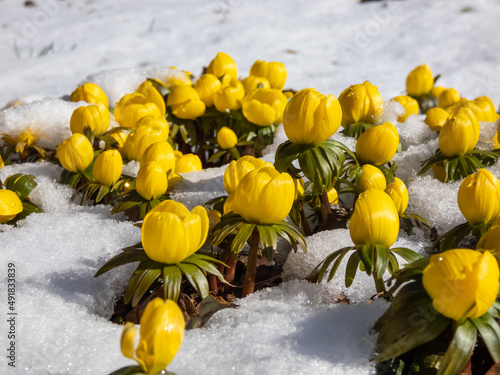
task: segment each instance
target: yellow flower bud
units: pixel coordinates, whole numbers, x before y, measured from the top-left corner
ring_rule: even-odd
[[[237,160],[233,160],[226,168],[224,173],[223,180],[224,187],[227,193],[230,194],[236,191],[236,189],[239,183],[246,174],[255,169],[258,169],[264,167],[272,167],[272,164],[261,159],[259,159],[249,155],[245,155]]]
[[[155,161],[160,165],[166,174],[170,169],[172,172],[175,170],[175,166],[176,160],[172,146],[166,141],[162,141],[155,143],[151,144],[145,151],[140,161],[141,167],[151,161]]]
[[[434,86],[431,91],[431,93],[436,99],[439,98],[440,94],[444,91],[446,90],[446,88],[441,86]]]
[[[123,148],[123,152],[128,160],[133,160],[140,161],[147,148],[154,143],[166,141],[168,137],[165,133],[163,129],[157,126],[139,125],[133,129],[126,139]]]
[[[77,133],[84,134],[86,128],[91,130],[95,136],[99,136],[103,134],[108,128],[110,123],[108,118],[107,124],[104,120],[101,115],[101,113],[96,105],[91,105],[87,106],[82,106],[77,108],[73,113],[70,120],[70,129],[72,133]]]
[[[464,216],[471,225],[486,223],[496,219],[500,214],[500,182],[492,173],[485,169],[479,169],[477,173],[467,176],[462,182],[458,191],[458,206]]]
[[[146,97],[147,101],[153,103],[157,106],[161,113],[165,113],[166,111],[165,102],[163,97],[150,80],[145,80],[135,91],[142,94]]]
[[[97,85],[93,83],[85,83],[85,84],[76,88],[72,93],[70,97],[71,102],[85,101],[89,103],[97,104],[100,103],[107,109],[109,105],[107,97],[104,91]]]
[[[179,86],[191,86],[192,84],[190,77],[193,76],[189,71],[178,70],[175,66],[170,66],[171,69],[175,69],[176,70],[175,74],[173,74],[168,77],[166,81],[166,86],[170,88],[176,87]]]
[[[200,159],[197,155],[193,154],[185,154],[180,157],[176,159],[175,169],[175,173],[187,173],[194,172],[202,170],[202,164]]]
[[[85,170],[91,163],[94,156],[94,152],[91,143],[84,135],[75,132],[71,137],[60,144],[57,150],[56,155],[63,167],[68,170],[75,173]]]
[[[220,212],[216,210],[213,209],[208,211],[207,215],[209,219],[209,226],[211,229],[221,221],[221,216],[222,216]]]
[[[438,99],[438,103],[439,107],[444,108],[445,108],[454,104],[460,100],[461,96],[457,90],[453,88],[448,88],[450,89],[446,89],[439,95]]]
[[[229,110],[237,110],[241,108],[242,102],[245,95],[245,91],[243,86],[240,81],[235,78],[231,78],[227,84],[222,86],[214,95],[214,104],[216,108],[219,112],[225,112]]]
[[[447,118],[448,120],[449,115],[447,111],[441,108],[437,107],[430,109],[426,112],[426,117],[424,121],[432,131],[440,131],[446,122]]]
[[[234,192],[230,194],[229,194],[224,203],[223,210],[223,214],[225,215],[229,213],[239,214],[239,213],[236,208],[234,202],[234,196],[235,196]]]
[[[292,177],[287,173],[280,173],[273,167],[263,167],[249,172],[240,181],[234,194],[234,204],[237,211],[247,222],[257,224],[269,224],[281,222],[287,216],[291,209],[293,204],[295,193],[295,188]]]
[[[116,183],[120,177],[122,172],[123,165],[122,158],[120,154],[117,150],[109,150],[103,152],[98,156],[94,165],[93,172],[93,177],[96,182],[110,187]]]
[[[205,113],[206,107],[205,103],[200,98],[197,91],[191,86],[177,86],[172,88],[170,93],[167,98],[167,106],[170,107],[172,114],[181,119],[189,119],[193,120],[201,116]]]
[[[258,77],[250,75],[242,80],[241,82],[244,87],[246,95],[257,89],[266,89],[271,88],[269,82],[266,78],[262,77]]]
[[[434,84],[434,79],[431,71],[427,64],[422,64],[424,65],[419,66],[409,73],[406,80],[406,87],[408,95],[416,97],[429,93],[431,91]]]
[[[107,135],[114,139],[117,143],[117,148],[116,148],[121,154],[125,142],[127,137],[127,133],[123,130],[119,129],[112,129],[114,130],[110,130],[110,131]],[[106,150],[113,149],[112,147],[107,144],[106,144],[105,148]]]
[[[138,172],[136,182],[136,192],[142,197],[147,200],[155,199],[165,193],[168,187],[168,182],[166,174],[158,163],[154,161],[151,161],[141,166]]]
[[[390,197],[394,203],[399,215],[404,213],[408,205],[409,199],[409,195],[406,186],[402,180],[396,177],[393,182],[386,187],[385,191]]]
[[[444,156],[451,157],[462,155],[471,150],[475,147],[479,139],[479,124],[476,117],[470,109],[466,108],[461,108],[457,114],[446,121],[439,134],[439,147]]]
[[[169,264],[174,264],[180,262],[194,253],[202,246],[207,237],[209,225],[209,220],[206,210],[200,206],[195,207],[191,212],[182,204],[171,200],[166,200],[156,206],[145,216],[141,232],[142,244],[148,257],[157,262]]]
[[[399,230],[399,217],[398,212],[392,200],[384,191],[377,189],[369,189],[361,193],[356,201],[354,212],[350,220],[349,228],[351,238],[355,245],[372,244],[384,245],[389,247],[393,245],[397,238]]]
[[[214,105],[214,95],[222,86],[221,82],[215,75],[211,74],[204,74],[195,82],[194,87],[199,96],[201,100],[205,103],[206,107],[210,107]]]
[[[286,68],[284,64],[279,62],[268,62],[261,60],[257,60],[252,66],[250,70],[249,75],[259,77],[266,78],[273,89],[283,90],[287,76],[287,72]]]
[[[460,323],[467,318],[475,319],[485,314],[495,301],[499,287],[499,270],[497,262],[493,255],[487,251],[483,253],[468,249],[455,249],[431,256],[429,265],[424,269],[422,281],[426,291],[432,299],[434,309],[443,315]]]
[[[500,226],[497,220],[493,226],[481,237],[476,246],[476,250],[483,252],[486,250],[490,251],[497,259],[498,262],[500,262]]]
[[[121,341],[121,350],[125,357],[136,360],[140,365],[144,373],[149,374],[156,374],[161,372],[168,366],[175,356],[180,347],[184,335],[185,323],[182,311],[174,301],[155,298],[146,306],[140,322],[140,338],[138,346],[134,353],[135,340],[137,329],[133,323],[127,323],[122,334]]]
[[[342,109],[342,126],[345,128],[351,124],[361,122],[375,124],[378,116],[381,115],[383,103],[383,99],[378,90],[377,86],[372,85],[369,81],[366,81],[362,84],[353,85],[343,91],[338,98]]]
[[[276,89],[258,89],[245,96],[242,102],[242,111],[244,116],[251,122],[260,126],[267,126],[274,123],[281,123],[285,107],[288,101],[285,95],[280,91]]]
[[[397,150],[399,143],[399,135],[395,126],[389,122],[385,122],[384,124],[375,126],[362,133],[358,139],[356,145],[356,153],[358,158],[362,163],[366,163],[378,166],[388,163],[394,156]]]
[[[3,224],[11,220],[18,214],[23,211],[23,206],[21,201],[17,194],[10,190],[4,189],[0,189],[0,224]]]
[[[481,96],[473,100],[481,109],[483,113],[484,119],[484,121],[492,122],[496,121],[499,117],[499,116],[496,112],[494,103],[492,101],[489,97],[485,96]]]
[[[149,101],[150,100],[140,93],[131,93],[133,94],[128,94],[122,97],[115,107],[114,114],[115,119],[122,127],[133,128],[140,119],[148,115],[152,115],[161,117],[165,117],[165,111],[163,111],[155,104]]]
[[[356,182],[361,191],[365,191],[371,188],[382,190],[386,188],[387,184],[386,183],[386,179],[384,175],[380,170],[380,169],[370,164],[366,164],[362,166],[361,174],[357,176]]]
[[[233,147],[235,147],[238,142],[238,140],[237,136],[234,131],[227,127],[222,127],[217,133],[217,142],[222,149],[229,149]]]
[[[403,106],[405,111],[404,115],[399,115],[398,118],[398,122],[405,122],[408,117],[413,114],[417,115],[419,111],[419,105],[417,101],[413,98],[408,95],[402,95],[400,96],[394,97],[392,100],[397,102]]]
[[[294,178],[293,180],[295,188],[295,196],[294,200],[301,199],[303,196],[304,195],[305,187],[303,179],[301,178],[296,179]]]
[[[338,198],[338,194],[337,190],[333,187],[327,191],[327,195],[329,203],[334,204],[338,204],[339,200]]]
[[[468,100],[464,98],[462,98],[452,106],[451,105],[450,112],[450,117],[454,116],[459,112],[461,108],[467,108],[471,110],[474,114],[479,122],[485,121],[485,115],[482,109],[473,101]]]
[[[337,131],[340,126],[342,118],[342,110],[339,102],[334,95],[325,96],[312,88],[301,90],[289,101],[285,108],[283,116],[283,124],[286,135],[291,142],[296,144],[317,145],[325,141]]]
[[[213,60],[212,60],[207,68],[206,72],[214,75],[219,78],[223,77],[237,78],[237,68],[236,64],[232,58],[228,55],[220,51]]]

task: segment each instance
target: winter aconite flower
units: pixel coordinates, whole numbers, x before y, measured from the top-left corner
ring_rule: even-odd
[[[449,115],[447,111],[439,107],[435,107],[428,110],[424,122],[431,130],[436,131],[440,131],[448,119]]]
[[[156,88],[151,80],[145,80],[135,91],[144,95],[149,102],[153,103],[157,106],[161,113],[165,113],[166,111],[165,102],[162,95]]]
[[[85,134],[86,131],[91,131],[95,136],[99,136],[103,134],[107,129],[110,123],[109,119],[108,117],[107,122],[101,117],[101,113],[96,105],[91,105],[87,106],[82,106],[77,108],[73,113],[70,120],[70,128],[72,133],[76,133]]]
[[[238,142],[238,140],[237,136],[232,129],[231,129],[227,127],[222,127],[217,133],[217,142],[222,149],[229,149],[233,147],[235,147]]]
[[[152,115],[161,117],[165,117],[165,111],[163,111],[154,103],[144,95],[140,93],[133,93],[123,96],[117,104],[114,110],[114,115],[115,119],[122,127],[133,128],[140,119],[148,115]]]
[[[409,73],[406,80],[406,87],[408,95],[415,97],[421,96],[430,93],[433,87],[434,79],[431,70],[426,64],[422,64],[424,65],[419,66]]]
[[[4,189],[0,189],[0,224],[3,224],[11,220],[18,214],[23,211],[23,206],[21,201],[17,194],[10,190]]]
[[[500,182],[492,173],[485,169],[479,169],[477,173],[467,176],[462,182],[458,191],[458,206],[464,216],[471,225],[487,223],[497,218],[500,214]]]
[[[479,124],[476,117],[470,109],[466,108],[460,108],[460,110],[453,116],[448,119],[442,128],[439,134],[439,147],[443,155],[447,157],[451,157],[463,155],[467,152],[473,150],[479,139]]]
[[[483,112],[484,117],[484,121],[492,122],[496,121],[499,117],[499,116],[496,112],[494,103],[492,101],[489,97],[485,96],[482,96],[475,99],[474,100],[475,103],[480,107]]]
[[[173,148],[167,141],[162,141],[151,144],[145,151],[140,161],[141,167],[151,161],[157,162],[162,168],[166,174],[169,170],[174,170],[176,160]]]
[[[70,100],[72,102],[84,101],[89,103],[98,104],[100,103],[107,109],[109,105],[108,99],[104,91],[97,85],[90,82],[78,87],[71,93]]]
[[[142,244],[148,257],[157,262],[169,264],[175,264],[180,262],[194,253],[202,246],[207,237],[209,225],[209,221],[206,210],[202,207],[198,206],[189,211],[183,204],[170,200],[166,200],[156,206],[145,216],[141,231]]]
[[[371,188],[383,190],[387,187],[386,179],[384,175],[380,170],[380,169],[374,166],[369,164],[362,165],[361,172],[356,181],[361,191],[367,190]]]
[[[283,116],[283,124],[286,135],[291,142],[296,144],[313,145],[317,145],[325,141],[337,131],[340,125],[342,117],[342,110],[339,102],[334,95],[325,96],[312,88],[308,88],[300,91],[289,101],[285,108]]]
[[[219,112],[226,112],[230,110],[237,110],[241,108],[242,102],[245,95],[245,91],[243,86],[239,80],[233,77],[214,94],[214,104],[216,108]]]
[[[423,270],[423,286],[433,301],[433,308],[443,315],[458,322],[462,322],[468,318],[474,319],[483,315],[494,304],[499,288],[499,269],[495,257],[488,251],[482,253],[478,251],[467,249],[455,249],[431,256],[429,265]]]
[[[242,80],[241,82],[244,87],[245,91],[247,95],[257,89],[268,89],[270,88],[270,84],[268,80],[266,78],[262,77],[258,77],[250,75]]]
[[[197,155],[193,154],[184,154],[176,159],[175,168],[175,173],[187,173],[194,172],[202,170],[202,164],[200,159]]]
[[[295,186],[292,179],[288,173],[280,173],[273,167],[264,167],[259,169],[255,169],[246,174],[239,183],[234,194],[234,205],[238,213],[248,222],[254,224],[268,224],[277,223],[283,220],[288,214],[292,207],[295,195]]]
[[[122,158],[120,154],[117,150],[109,150],[101,153],[97,158],[94,165],[93,172],[93,177],[96,182],[110,187],[116,183],[120,177],[122,172],[123,165],[122,164]]]
[[[384,245],[390,247],[396,240],[399,230],[399,217],[398,212],[392,200],[384,191],[377,189],[369,189],[360,194],[355,204],[354,212],[351,218],[349,228],[351,238],[355,245],[373,244]]]
[[[398,116],[398,122],[405,122],[408,117],[413,114],[417,115],[419,111],[419,105],[417,101],[415,99],[408,95],[402,95],[393,98],[392,101],[395,101],[402,105],[404,109],[404,114]]]
[[[142,197],[147,200],[152,200],[164,194],[168,187],[168,182],[166,173],[158,163],[154,161],[151,161],[141,166],[137,174],[136,185],[136,192]]]
[[[439,95],[438,99],[438,103],[439,107],[444,108],[446,108],[456,103],[457,102],[461,99],[461,95],[460,94],[457,90],[453,88],[448,88],[450,89],[446,89]]]
[[[491,252],[497,259],[500,263],[500,224],[498,219],[489,230],[483,235],[481,237],[476,246],[476,250],[482,251],[487,250]]]
[[[394,156],[398,148],[399,142],[399,135],[395,126],[389,122],[385,122],[384,124],[375,126],[362,133],[358,139],[356,145],[356,153],[359,159],[362,163],[366,163],[378,166],[388,163]]]
[[[83,171],[89,166],[93,159],[94,153],[91,143],[83,134],[75,133],[68,139],[62,142],[58,147],[56,155],[63,167],[68,170],[75,173]]]
[[[266,166],[268,167],[272,167],[272,164],[263,160],[249,155],[245,155],[237,160],[233,160],[226,168],[224,173],[223,180],[224,187],[227,193],[230,194],[236,191],[237,186],[244,176],[254,169],[258,169]]]
[[[368,80],[363,83],[350,86],[341,93],[338,100],[339,100],[342,110],[342,127],[347,127],[351,124],[362,122],[371,124],[376,123],[376,119],[382,113],[383,100],[378,90],[377,86],[372,85]]]
[[[206,72],[214,75],[219,78],[223,78],[224,83],[225,82],[232,78],[237,78],[238,72],[237,66],[233,59],[227,53],[219,52],[213,60],[212,60],[207,68]]]
[[[189,119],[193,120],[201,116],[205,113],[206,107],[205,103],[201,100],[197,91],[191,86],[177,86],[172,88],[170,93],[167,98],[167,106],[170,108],[173,115],[181,119]]]
[[[393,182],[388,185],[385,189],[385,191],[390,197],[394,203],[399,215],[403,214],[408,206],[409,200],[409,195],[406,186],[402,180],[396,177]]]
[[[164,370],[174,358],[181,345],[184,336],[185,322],[182,312],[178,306],[174,301],[170,300],[165,301],[160,298],[156,298],[148,303],[141,318],[140,325],[140,337],[138,346],[135,349],[135,340],[137,333],[137,329],[135,325],[130,322],[126,324],[121,337],[121,350],[124,356],[137,361],[145,374],[157,374]]]
[[[261,60],[257,60],[252,66],[250,70],[249,75],[259,77],[266,78],[269,83],[271,88],[280,90],[283,90],[287,76],[287,72],[286,68],[284,64],[279,62],[268,62]]]
[[[123,151],[128,160],[133,160],[140,161],[147,148],[154,143],[166,141],[168,137],[168,132],[166,135],[163,128],[157,126],[139,125],[140,126],[135,127],[127,137],[123,147]]]
[[[287,104],[287,98],[280,90],[274,89],[261,89],[259,90],[255,90],[251,93],[245,96],[242,102],[242,112],[246,119],[255,124],[261,126],[266,126],[275,123],[281,123],[284,109]]]
[[[214,95],[222,86],[221,81],[213,74],[204,74],[195,82],[194,87],[199,96],[201,100],[205,103],[206,107],[210,107],[214,105]]]

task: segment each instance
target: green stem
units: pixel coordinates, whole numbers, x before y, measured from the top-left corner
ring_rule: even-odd
[[[304,231],[305,236],[310,236],[312,233],[311,229],[306,217],[302,203],[300,205],[300,212],[302,227]]]
[[[375,283],[377,294],[381,294],[384,295],[386,294],[386,290],[384,282],[382,278],[376,278],[375,273],[373,273],[373,276]]]
[[[327,193],[326,191],[323,191],[320,197],[321,201],[321,213],[323,224],[327,224],[328,216],[332,214],[332,213]]]
[[[257,263],[259,248],[259,233],[257,228],[255,228],[252,234],[249,253],[247,263],[246,273],[245,274],[243,288],[241,297],[243,298],[250,294],[254,292],[255,286],[255,279],[256,275]]]

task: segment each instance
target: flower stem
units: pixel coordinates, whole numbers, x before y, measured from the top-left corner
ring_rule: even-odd
[[[386,290],[384,282],[382,278],[376,278],[375,273],[373,273],[373,276],[375,283],[377,294],[381,295],[385,295],[386,294]]]
[[[302,203],[301,202],[300,212],[302,227],[304,231],[305,236],[310,236],[312,233],[311,229],[306,217]]]
[[[255,281],[257,265],[258,254],[259,248],[259,233],[257,227],[253,231],[251,239],[249,254],[247,262],[247,266],[245,275],[244,280],[243,289],[241,297],[245,297],[250,294],[254,292],[255,286]]]
[[[321,195],[321,212],[323,224],[327,223],[328,217],[332,213],[327,193],[325,190]]]

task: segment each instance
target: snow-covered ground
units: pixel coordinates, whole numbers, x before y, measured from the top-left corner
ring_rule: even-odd
[[[0,112],[0,132],[14,133],[26,127],[37,127],[47,145],[56,145],[69,134],[69,118],[76,105],[57,98],[68,96],[77,85],[90,79],[104,87],[113,106],[120,96],[134,89],[145,77],[164,74],[164,68],[173,65],[198,75],[219,50],[232,55],[242,77],[256,59],[284,62],[288,70],[287,88],[299,89],[309,87],[338,96],[345,87],[368,80],[377,85],[385,101],[404,92],[406,75],[416,66],[427,62],[434,74],[441,73],[440,85],[456,88],[466,98],[489,95],[497,105],[500,98],[500,41],[493,27],[500,13],[500,2],[495,0],[463,1],[426,0],[370,2],[363,4],[353,0],[321,0],[310,2],[295,0],[266,0],[118,1],[34,0],[35,6],[27,7],[20,0],[0,0],[0,107],[15,99],[32,100],[53,97],[27,106]],[[110,206],[82,207],[69,201],[73,190],[56,182],[62,168],[46,163],[7,166],[0,170],[0,180],[15,172],[37,175],[38,186],[30,196],[45,212],[30,216],[16,227],[0,226],[0,343],[0,373],[39,374],[103,374],[132,363],[120,354],[119,342],[122,327],[109,322],[115,296],[123,291],[133,266],[92,278],[97,269],[121,248],[139,242],[140,231],[130,223],[109,215]],[[332,283],[316,285],[301,280],[331,251],[351,244],[348,230],[333,230],[308,237],[309,254],[291,254],[285,265],[284,284],[237,301],[239,308],[218,312],[203,329],[188,331],[179,352],[168,369],[180,374],[370,374],[375,370],[370,363],[376,339],[368,331],[387,306],[381,301],[366,303],[375,292],[372,279],[359,274],[349,291],[343,287],[342,268]],[[460,182],[444,185],[429,176],[415,177],[420,165],[437,147],[436,135],[429,132],[421,117],[412,117],[398,126],[404,151],[394,158],[400,164],[398,175],[404,180],[409,177],[410,211],[422,215],[442,232],[464,221],[455,199]],[[174,198],[191,208],[223,193],[222,168],[193,173],[177,191]],[[17,295],[16,369],[7,366],[7,305],[6,274],[8,263],[15,263]],[[430,244],[425,232],[418,231],[411,237],[402,232],[396,244],[420,251]],[[274,148],[286,138],[279,130],[275,144],[268,149],[266,158],[272,161]],[[334,300],[343,292],[354,304],[334,304]],[[354,143],[341,135],[333,136],[353,148]],[[385,118],[394,118],[394,110],[386,110]],[[490,169],[500,177],[500,165]]]

